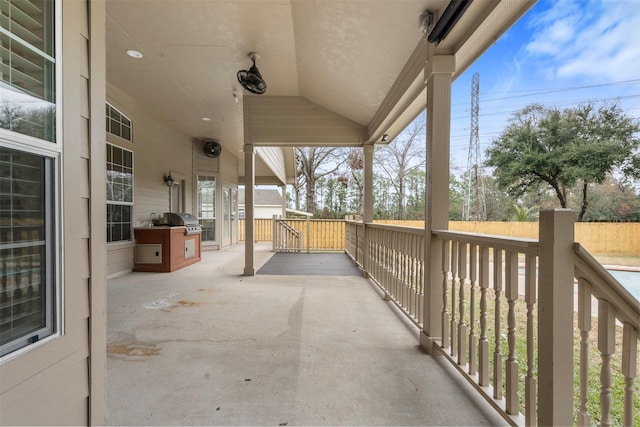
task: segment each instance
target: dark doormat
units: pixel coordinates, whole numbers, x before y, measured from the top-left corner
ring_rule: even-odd
[[[276,253],[258,270],[257,274],[272,275],[315,275],[338,276],[355,276],[361,274],[357,265],[353,262],[349,256],[344,253]]]

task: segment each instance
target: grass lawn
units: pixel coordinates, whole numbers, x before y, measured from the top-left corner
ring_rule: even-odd
[[[597,345],[598,318],[593,318],[591,332],[589,336],[589,356],[588,409],[594,425],[600,421],[600,370],[602,361]],[[612,380],[612,400],[611,419],[613,424],[622,426],[625,382],[621,370],[622,325],[616,325],[616,351],[611,360]],[[519,364],[519,377],[518,392],[520,403],[520,411],[524,413],[524,380],[527,368],[526,359],[527,338],[526,333],[526,305],[522,296],[515,305],[516,331],[516,358]],[[491,381],[493,379],[493,354],[495,347],[495,295],[492,289],[487,289],[488,300],[487,313],[487,333],[489,344],[490,365],[489,369]],[[580,404],[579,391],[579,382],[580,362],[579,358],[580,342],[580,332],[577,326],[577,314],[574,323],[574,419]],[[503,365],[508,355],[507,334],[507,319],[508,307],[503,293],[500,300],[500,313],[501,323],[499,332],[501,352],[503,356]],[[633,408],[635,416],[634,427],[640,427],[640,382],[637,377],[633,385],[634,393]],[[476,288],[475,327],[475,334],[477,338],[480,332],[479,292]],[[465,296],[466,303],[465,322],[469,325],[469,302],[470,289],[466,283]],[[537,330],[533,349],[537,357]],[[534,365],[534,375],[537,375],[537,359]],[[640,352],[638,352],[637,366],[640,367]],[[459,311],[455,315],[459,320]],[[506,374],[502,365],[503,376]],[[456,289],[456,299],[458,296],[458,289]],[[507,391],[503,385],[503,393]],[[535,323],[533,329],[538,329]],[[449,310],[451,303],[449,299]]]

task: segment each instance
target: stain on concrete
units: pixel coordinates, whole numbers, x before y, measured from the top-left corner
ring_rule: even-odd
[[[132,345],[128,344],[119,344],[115,345],[111,345],[107,347],[107,355],[118,356],[116,355],[125,356],[135,357],[144,356],[155,356],[160,354],[160,349],[155,346]]]
[[[178,301],[178,304],[182,306],[189,307],[191,307],[201,305],[201,304],[196,302],[184,300],[180,300],[182,301]]]
[[[172,304],[169,300],[174,297],[178,295],[178,293],[167,293],[164,298],[160,298],[154,301],[151,301],[143,304],[144,309],[162,309],[168,307]]]

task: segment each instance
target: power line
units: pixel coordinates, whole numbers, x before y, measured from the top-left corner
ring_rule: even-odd
[[[507,99],[519,98],[531,96],[579,90],[598,88],[613,86],[623,86],[640,84],[640,79],[629,80],[591,85],[576,86],[555,88],[548,88],[528,90],[498,91],[487,92],[481,94],[515,94],[511,96],[497,98],[490,98],[484,101],[489,102]],[[455,105],[462,105],[465,103],[452,104]]]

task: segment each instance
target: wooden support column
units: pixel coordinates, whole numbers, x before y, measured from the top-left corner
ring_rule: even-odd
[[[244,276],[255,276],[254,259],[255,240],[254,223],[255,214],[254,205],[255,173],[255,153],[254,146],[250,144],[244,144],[245,168],[245,259]]]
[[[538,397],[539,425],[571,425],[573,410],[573,345],[574,253],[573,249],[574,237],[574,214],[570,209],[542,210],[540,214],[539,253],[538,353],[539,372]]]
[[[424,290],[424,326],[420,341],[426,351],[431,352],[440,339],[442,328],[442,310],[443,272],[441,267],[442,259],[442,244],[432,237],[431,229],[448,229],[449,205],[449,178],[451,95],[452,74],[455,70],[455,55],[434,55],[428,61],[425,67],[425,79],[427,83],[426,176],[426,188],[427,192],[425,222],[425,269],[426,267]]]
[[[374,149],[374,145],[363,145],[364,175],[364,179],[363,210],[362,208],[363,216],[364,231],[363,242],[363,258],[362,262],[363,268],[363,276],[368,277],[370,265],[369,260],[369,237],[366,223],[367,224],[373,221],[373,171]]]
[[[455,70],[455,55],[434,55],[428,60],[424,71],[427,84],[427,146],[426,183],[427,193],[425,223],[425,266],[426,270],[424,278],[424,327],[419,342],[425,350],[432,353],[433,347],[440,338],[442,330],[442,285],[443,273],[441,267],[442,262],[441,243],[432,237],[431,230],[438,229],[443,230],[449,227],[449,145],[451,114],[451,87],[452,75]]]
[[[286,210],[287,210],[286,188],[286,185],[284,184],[282,185],[280,185],[280,187],[282,194],[282,204],[283,202],[282,209],[282,218],[285,219],[286,219],[287,214]]]
[[[104,110],[106,99],[106,83],[105,22],[106,6],[104,1],[95,0],[87,3],[89,39],[87,46],[89,62],[89,100],[90,112],[89,131],[90,183],[91,193],[89,203],[90,226],[89,243],[90,277],[89,304],[90,308],[89,329],[89,370],[88,425],[104,425],[106,421],[107,405],[107,356],[106,352],[107,340],[107,322],[106,309],[107,303],[106,262],[106,238],[105,234],[106,214],[105,206],[106,192],[104,181],[105,174],[106,156],[104,140],[105,130]],[[62,9],[82,7],[80,5],[64,5]],[[73,132],[66,127],[65,138]],[[66,92],[64,99],[73,97]],[[72,76],[73,72],[69,72],[64,76]],[[74,80],[79,77],[74,75]]]

